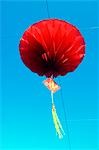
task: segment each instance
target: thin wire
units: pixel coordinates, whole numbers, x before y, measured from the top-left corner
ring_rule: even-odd
[[[64,114],[65,124],[67,132],[68,141],[69,145],[69,149],[71,150],[71,143],[69,133],[69,129],[70,131],[67,120],[67,115],[64,103],[63,99],[62,90],[63,89],[60,90],[61,96],[61,100],[63,108]],[[60,84],[60,80],[59,78],[59,82]]]
[[[90,27],[80,28],[82,30],[94,30],[99,29],[99,26],[94,26]]]
[[[94,119],[96,118],[87,118],[89,119],[85,118],[87,119],[76,119],[66,120],[69,122],[73,122],[86,121],[99,121],[99,119],[98,118]]]
[[[99,29],[99,26],[92,26],[94,27],[89,27],[89,29]]]
[[[48,3],[48,1],[46,0],[46,5],[48,18],[50,18],[49,8]]]

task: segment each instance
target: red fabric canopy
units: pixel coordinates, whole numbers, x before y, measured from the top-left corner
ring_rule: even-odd
[[[62,20],[54,19],[47,19],[49,20],[44,20],[34,24],[29,27],[24,33],[20,41],[19,48],[21,57],[24,63],[31,71],[36,73],[41,76],[45,75],[47,77],[51,77],[53,74],[53,77],[56,77],[60,75],[64,75],[75,70],[76,68],[81,62],[84,56],[85,52],[85,44],[84,39],[78,29],[74,26]]]

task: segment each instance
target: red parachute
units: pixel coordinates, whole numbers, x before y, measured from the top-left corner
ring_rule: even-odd
[[[56,77],[60,75],[64,75],[75,70],[76,68],[81,62],[84,56],[85,52],[85,44],[84,39],[79,31],[76,27],[65,21],[57,19],[47,19],[49,20],[44,20],[34,24],[29,27],[24,33],[20,41],[19,48],[21,57],[24,63],[31,71],[36,73],[41,76],[45,75],[47,77],[52,77],[50,76]]]

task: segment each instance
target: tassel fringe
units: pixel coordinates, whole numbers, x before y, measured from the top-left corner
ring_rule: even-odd
[[[64,131],[61,124],[57,114],[56,109],[54,103],[52,105],[52,113],[53,121],[55,126],[56,132],[60,140],[61,139],[63,138],[63,135],[65,135]]]

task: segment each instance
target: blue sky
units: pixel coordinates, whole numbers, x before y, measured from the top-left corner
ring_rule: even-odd
[[[28,1],[24,0],[18,1],[7,1],[1,1],[2,6],[1,15],[1,19],[2,23],[0,32],[1,48],[0,62],[1,66],[0,71],[1,90],[0,99],[1,106],[0,113],[0,146],[1,150],[11,150],[9,149],[17,150],[15,149],[22,150],[57,150],[55,149],[62,150],[69,149],[68,139],[66,134],[63,140],[59,140],[55,132],[54,126],[52,121],[51,110],[51,103],[50,92],[43,86],[42,82],[46,77],[40,77],[32,72],[27,68],[26,68],[20,59],[18,45],[19,47],[19,41],[24,31],[32,24],[40,20],[47,18],[46,4],[44,0],[40,1]],[[61,89],[66,110],[67,114],[67,120],[69,128],[70,142],[71,142],[72,150],[98,150],[99,146],[97,142],[99,140],[98,131],[99,118],[98,107],[99,96],[98,93],[99,88],[98,85],[99,81],[98,74],[99,63],[98,61],[99,57],[98,52],[99,47],[98,40],[99,33],[99,29],[92,29],[89,27],[99,26],[98,15],[98,10],[97,1],[56,1],[48,0],[49,10],[51,18],[58,18],[63,19],[75,25],[81,32],[85,39],[86,45],[86,55],[83,61],[77,69],[73,72],[63,77],[56,78],[56,81],[60,84],[61,81]],[[64,128],[66,133],[68,132],[65,127],[64,114],[62,105],[61,100],[62,99],[60,91],[55,94],[55,102],[59,116]]]

